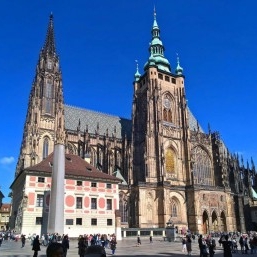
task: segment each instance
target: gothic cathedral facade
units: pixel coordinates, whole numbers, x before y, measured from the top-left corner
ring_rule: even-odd
[[[160,37],[160,31],[155,14],[151,32],[152,37],[149,49],[149,57],[144,67],[144,75],[140,74],[137,67],[134,82],[134,91],[132,107],[132,120],[122,118],[71,106],[64,104],[62,81],[59,59],[55,47],[53,18],[51,14],[45,43],[40,53],[29,101],[19,158],[17,163],[16,176],[25,168],[32,166],[40,162],[53,152],[55,142],[61,139],[65,141],[66,153],[75,154],[88,161],[96,168],[107,174],[121,177],[124,182],[119,187],[119,209],[121,217],[122,226],[126,227],[147,228],[164,228],[170,219],[180,231],[187,230],[202,233],[208,233],[212,231],[240,231],[253,230],[254,223],[247,223],[250,205],[253,201],[252,188],[255,177],[255,169],[252,161],[252,168],[244,167],[238,156],[230,154],[224,143],[219,137],[219,133],[210,130],[206,134],[202,129],[188,107],[185,88],[185,78],[178,59],[176,68],[173,73],[169,62],[164,55],[164,47]]]

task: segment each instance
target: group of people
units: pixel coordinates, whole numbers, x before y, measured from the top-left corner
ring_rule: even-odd
[[[88,235],[80,235],[78,239],[78,253],[80,257],[84,257],[86,251],[89,246],[100,246],[103,248],[110,248],[112,252],[112,254],[116,254],[115,253],[117,242],[116,237],[113,233],[112,235],[108,234],[109,235],[103,234],[97,234],[93,235],[92,234]]]

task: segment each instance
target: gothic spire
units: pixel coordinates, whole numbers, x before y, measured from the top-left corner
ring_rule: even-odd
[[[164,71],[169,72],[171,71],[169,62],[164,56],[164,50],[165,50],[162,42],[160,38],[160,31],[159,27],[157,23],[156,15],[156,11],[154,7],[154,20],[151,33],[152,33],[152,39],[150,43],[149,52],[150,52],[150,56],[144,67],[145,71],[149,66],[156,65],[160,70]]]
[[[53,14],[51,14],[49,20],[49,22],[47,32],[46,39],[44,44],[43,51],[45,54],[54,55],[56,54],[55,42],[54,37],[54,33],[53,18]]]
[[[135,81],[138,81],[140,79],[141,75],[139,72],[138,63],[137,59],[136,61],[135,59],[136,65],[136,72],[134,76],[135,77]]]
[[[178,54],[177,55],[177,61],[176,74],[178,75],[182,75],[183,73],[183,69],[180,65],[180,62]]]

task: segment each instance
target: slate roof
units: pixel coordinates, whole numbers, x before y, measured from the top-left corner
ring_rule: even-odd
[[[114,132],[116,126],[116,137],[121,138],[125,136],[125,133],[128,138],[131,138],[132,128],[132,124],[131,120],[119,117],[119,116],[110,115],[103,113],[71,106],[65,104],[64,108],[65,122],[65,128],[68,130],[77,131],[78,124],[80,119],[80,129],[82,132],[86,130],[86,126],[88,126],[88,132],[94,135],[97,129],[97,124],[99,124],[99,134],[102,135],[106,134],[107,128],[110,138]]]
[[[84,160],[80,157],[76,155],[69,154],[65,154],[65,176],[72,176],[79,177],[87,179],[101,180],[105,181],[107,180],[112,181],[116,183],[118,183],[122,182],[121,179],[115,177],[102,172],[97,169]],[[38,172],[43,172],[51,174],[52,173],[53,159],[53,153],[46,158],[42,161],[34,166],[26,168],[25,171]]]
[[[73,131],[77,131],[78,124],[80,119],[80,129],[82,133],[85,129],[86,131],[86,126],[88,126],[88,132],[94,135],[97,129],[97,124],[99,124],[99,134],[103,136],[108,128],[109,137],[114,133],[114,129],[116,126],[116,138],[122,138],[125,134],[131,140],[132,128],[132,121],[128,119],[122,118],[121,117],[107,114],[86,109],[66,105],[64,106],[65,122],[65,129]],[[188,107],[189,119],[189,124],[190,130],[197,130],[197,121],[192,113]],[[198,124],[201,132],[204,132],[200,125]]]
[[[188,107],[189,121],[189,126],[190,130],[193,130],[191,131],[195,130],[197,131],[198,129],[198,125],[199,127],[200,132],[204,133],[203,129],[202,128],[198,122],[197,121],[197,120],[189,108]]]

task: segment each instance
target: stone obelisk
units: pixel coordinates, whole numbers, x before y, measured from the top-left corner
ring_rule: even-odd
[[[61,235],[64,234],[64,186],[65,180],[64,182],[65,176],[65,151],[64,140],[60,140],[64,137],[57,133],[57,139],[54,148],[53,166],[52,173],[51,191],[50,198],[50,204],[48,220],[48,226],[47,233],[57,233]]]

